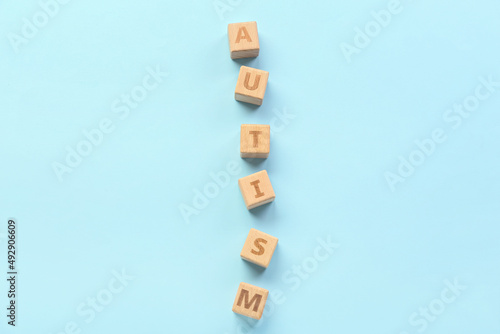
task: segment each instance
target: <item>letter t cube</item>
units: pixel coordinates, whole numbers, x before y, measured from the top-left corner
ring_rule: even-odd
[[[269,156],[270,148],[270,125],[243,124],[241,125],[240,140],[240,156],[243,158],[266,158]]]

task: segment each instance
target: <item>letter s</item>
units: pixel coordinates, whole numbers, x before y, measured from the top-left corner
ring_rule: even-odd
[[[265,250],[265,248],[261,245],[259,243],[267,244],[267,240],[266,240],[262,238],[258,238],[254,241],[254,245],[258,248],[258,251],[256,251],[252,249],[251,252],[252,253],[256,255],[260,255],[264,254]]]

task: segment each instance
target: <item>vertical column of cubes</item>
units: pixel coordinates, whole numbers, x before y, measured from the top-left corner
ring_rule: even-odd
[[[256,22],[233,23],[228,25],[228,34],[230,53],[232,59],[255,57],[259,56],[260,48]],[[268,82],[269,72],[258,69],[241,66],[235,90],[235,100],[256,105],[262,105]],[[248,210],[252,209],[271,202],[275,199],[275,194],[266,169],[237,180],[245,204]],[[240,135],[240,156],[243,158],[264,159],[270,155],[270,125],[242,124]],[[252,228],[247,237],[240,255],[242,259],[264,268],[268,267],[278,242],[278,238]],[[232,310],[236,313],[256,319],[261,319],[269,291],[268,290],[242,282],[237,291]]]

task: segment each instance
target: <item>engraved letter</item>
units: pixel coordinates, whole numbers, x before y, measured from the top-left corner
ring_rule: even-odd
[[[254,241],[254,245],[258,248],[258,251],[256,251],[252,249],[251,252],[252,253],[256,255],[260,255],[264,254],[265,250],[265,248],[261,245],[259,243],[267,244],[267,240],[266,240],[262,238],[258,238]]]
[[[260,181],[261,180],[257,180],[250,183],[253,187],[254,186],[256,193],[255,198],[257,198],[261,197],[265,195],[265,193],[261,192],[259,185]]]
[[[246,28],[247,27],[241,27],[238,32],[237,38],[235,43],[239,43],[241,39],[245,39],[248,42],[252,42],[252,40]]]
[[[244,308],[249,309],[254,303],[253,311],[257,313],[259,306],[262,299],[262,295],[258,294],[255,294],[253,298],[249,301],[249,291],[244,289],[242,289],[237,303],[237,306],[241,306],[243,299],[245,300],[244,304]]]
[[[261,131],[249,131],[249,134],[253,135],[253,146],[254,148],[258,147],[258,136],[263,132]]]
[[[256,75],[253,86],[250,86],[249,84],[251,73],[247,72],[245,78],[244,85],[246,89],[251,90],[256,90],[259,86],[261,75]]]

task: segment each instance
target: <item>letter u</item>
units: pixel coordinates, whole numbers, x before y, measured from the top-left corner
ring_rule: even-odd
[[[251,90],[256,90],[259,86],[261,75],[256,75],[253,85],[254,86],[250,86],[249,84],[251,73],[247,72],[245,78],[244,85],[246,89]]]

